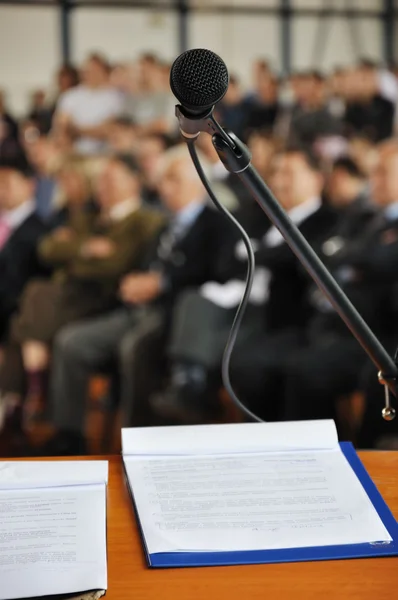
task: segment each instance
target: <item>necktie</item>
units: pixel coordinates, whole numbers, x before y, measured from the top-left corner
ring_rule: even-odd
[[[5,219],[0,219],[0,251],[4,247],[8,240],[11,232],[11,229]]]

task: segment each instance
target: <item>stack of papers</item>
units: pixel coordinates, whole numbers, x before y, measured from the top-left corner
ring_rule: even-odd
[[[0,600],[75,593],[91,590],[104,590],[107,586],[106,534],[106,489],[108,477],[108,461],[65,461],[41,462],[0,462]]]
[[[263,423],[134,429],[123,429],[122,436],[124,464],[140,522],[150,566],[178,566],[309,560],[398,553],[398,527],[350,444],[339,445],[333,420],[290,423]]]

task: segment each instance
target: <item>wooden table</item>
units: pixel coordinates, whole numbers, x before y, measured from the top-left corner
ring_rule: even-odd
[[[268,565],[155,570],[147,568],[142,549],[141,542],[130,499],[124,479],[121,458],[117,456],[106,457],[110,464],[108,500],[108,590],[105,600],[257,600],[313,600],[374,600],[393,599],[398,597],[398,558],[385,558]],[[359,456],[394,514],[398,519],[398,452],[362,452]]]

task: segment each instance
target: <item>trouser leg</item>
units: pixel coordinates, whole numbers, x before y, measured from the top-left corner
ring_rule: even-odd
[[[221,307],[204,298],[197,291],[190,291],[181,295],[175,308],[168,347],[168,356],[173,360],[179,362],[188,362],[201,365],[208,370],[215,368],[220,364],[228,334],[234,318],[235,310]]]
[[[154,423],[155,417],[149,403],[150,396],[160,388],[164,367],[165,328],[163,314],[153,311],[145,316],[141,323],[132,331],[128,332],[123,338],[119,346],[119,369],[122,416],[123,426],[148,426]]]
[[[335,418],[335,402],[338,397],[352,393],[358,388],[361,370],[367,359],[365,353],[355,340],[341,338],[322,343],[315,344],[293,356],[289,362],[288,368],[285,419],[290,420]]]
[[[135,314],[123,309],[92,320],[71,325],[64,328],[57,336],[54,343],[52,369],[50,386],[53,422],[58,429],[83,434],[85,421],[87,387],[90,375],[103,369],[115,360],[119,343],[127,328],[135,322]]]

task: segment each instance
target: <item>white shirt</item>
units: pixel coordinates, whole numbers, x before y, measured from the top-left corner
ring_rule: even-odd
[[[139,200],[131,198],[129,198],[123,201],[110,208],[109,212],[109,216],[112,221],[116,222],[121,221],[129,215],[139,209],[141,204]]]
[[[170,227],[174,234],[179,239],[183,237],[193,224],[197,218],[203,210],[205,206],[203,202],[197,201],[193,201],[182,209],[173,215],[171,220]]]
[[[18,229],[26,219],[30,216],[35,212],[35,204],[34,200],[28,200],[19,206],[11,210],[1,213],[1,218],[5,221],[12,231]]]
[[[392,102],[395,106],[395,124],[398,128],[398,79],[394,74],[387,70],[382,70],[378,72],[379,87],[379,91],[381,96],[386,99]]]
[[[398,217],[398,202],[394,202],[385,208],[384,213],[385,218],[389,221],[395,221]]]
[[[398,101],[398,83],[397,79],[394,74],[389,71],[384,69],[379,71],[378,74],[379,91],[381,96],[386,99],[396,104]]]
[[[74,124],[79,127],[95,127],[116,116],[122,112],[123,108],[123,97],[120,92],[110,87],[92,88],[82,85],[80,85],[62,94],[58,102],[57,109],[58,113],[63,113],[69,116]],[[78,140],[75,144],[75,148],[78,152],[86,154],[101,152],[104,148],[104,142],[93,138],[83,137]]]
[[[226,308],[234,308],[240,303],[245,287],[245,282],[240,280],[230,280],[224,284],[220,284],[216,282],[209,282],[205,284],[199,289],[202,296],[217,305]],[[259,267],[255,269],[252,289],[250,297],[251,304],[258,305],[262,305],[268,300],[270,291],[270,285],[272,277],[271,271],[264,267]],[[298,226],[313,214],[320,208],[322,203],[320,198],[312,198],[307,201],[291,209],[288,214],[293,223]],[[285,242],[283,236],[275,226],[272,226],[263,237],[263,244],[267,247],[275,247]],[[237,257],[242,260],[247,260],[247,252],[242,240],[237,245],[235,252]],[[258,249],[259,245],[258,241],[252,240],[252,245],[255,250]]]

